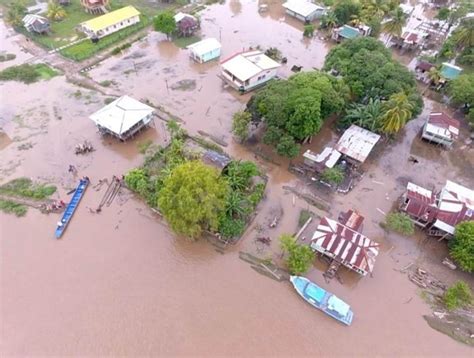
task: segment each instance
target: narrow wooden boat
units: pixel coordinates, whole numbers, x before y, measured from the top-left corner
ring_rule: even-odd
[[[58,223],[55,233],[56,238],[58,239],[62,236],[78,205],[89,183],[89,179],[81,179],[78,186],[75,190],[72,198],[65,210],[63,215],[61,219]]]

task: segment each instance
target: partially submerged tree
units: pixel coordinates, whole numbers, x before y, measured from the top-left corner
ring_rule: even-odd
[[[315,27],[314,29],[314,25],[310,24],[306,25],[305,24],[304,29],[303,36],[311,38],[312,36],[313,38]]]
[[[326,182],[330,184],[333,184],[337,185],[341,184],[344,180],[344,172],[341,168],[337,167],[332,167],[334,168],[328,168],[324,170],[321,174],[321,179]]]
[[[241,111],[234,113],[233,117],[232,128],[233,133],[239,140],[242,143],[246,141],[249,135],[249,128],[250,122],[252,117],[250,113],[245,111]]]
[[[217,230],[219,222],[219,217],[225,206],[225,200],[229,189],[226,181],[222,179],[219,174],[215,169],[205,165],[199,161],[189,161],[174,168],[169,177],[164,180],[163,186],[159,193],[158,206],[173,230],[179,234],[185,235],[192,239],[197,239],[201,234],[204,229]]]
[[[177,27],[174,17],[173,13],[166,11],[157,15],[154,19],[154,27],[155,31],[156,31],[166,34],[168,40],[172,33],[176,31]]]
[[[469,307],[473,302],[473,297],[472,292],[469,286],[466,282],[462,281],[458,281],[448,288],[445,293],[443,297],[444,302],[448,310],[454,310],[460,308]]]
[[[463,222],[457,225],[455,231],[454,237],[449,243],[449,248],[451,257],[453,258],[464,271],[470,272],[474,272],[474,224],[473,220],[468,222]]]
[[[460,105],[464,105],[466,107],[474,107],[474,73],[461,74],[461,75],[455,79],[449,82],[448,88],[448,92],[451,96],[451,100],[456,104]]]
[[[280,244],[283,252],[287,254],[286,263],[291,274],[297,275],[306,273],[309,269],[315,257],[313,250],[308,246],[298,244],[293,236],[287,234],[283,234],[280,238]]]

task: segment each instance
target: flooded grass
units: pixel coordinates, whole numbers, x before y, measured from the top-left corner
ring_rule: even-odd
[[[25,205],[17,203],[13,201],[9,200],[0,199],[0,211],[2,211],[5,213],[9,214],[13,214],[19,217],[25,216],[27,212],[27,208]]]
[[[201,37],[197,36],[191,36],[189,37],[179,37],[173,38],[173,42],[177,47],[181,48],[185,48],[188,46],[201,40]]]
[[[59,72],[45,64],[38,64],[34,65],[26,64],[21,64],[23,65],[9,67],[1,71],[0,72],[0,81],[17,81],[22,82],[28,84],[33,83],[41,79],[48,80],[60,74]]]
[[[26,178],[17,178],[1,186],[0,187],[0,194],[15,196],[40,200],[47,198],[56,192],[56,186],[51,185],[37,184],[33,183],[32,179]]]

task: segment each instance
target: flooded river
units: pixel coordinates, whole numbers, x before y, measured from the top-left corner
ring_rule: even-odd
[[[87,208],[97,206],[105,192],[89,188],[62,240],[52,239],[58,215],[43,215],[33,210],[20,219],[0,213],[1,352],[3,356],[192,355],[290,356],[303,355],[334,356],[469,356],[473,350],[429,328],[422,316],[430,311],[407,278],[394,270],[413,260],[426,261],[418,239],[386,236],[377,224],[383,219],[377,208],[387,212],[403,188],[403,178],[410,177],[425,185],[441,185],[447,177],[473,186],[474,175],[469,158],[435,149],[426,149],[416,136],[423,118],[409,123],[404,135],[398,142],[383,146],[369,165],[367,174],[355,190],[346,196],[334,196],[330,215],[335,217],[341,209],[357,208],[366,218],[364,233],[382,244],[383,251],[376,264],[374,277],[358,278],[344,271],[344,286],[333,280],[328,286],[322,278],[319,264],[309,273],[309,277],[350,303],[355,313],[354,325],[346,327],[310,307],[294,291],[288,282],[279,283],[258,274],[239,258],[238,251],[254,252],[255,228],[277,206],[285,211],[278,227],[270,233],[275,242],[279,233],[295,231],[300,209],[309,206],[283,190],[284,185],[303,186],[301,182],[287,171],[288,162],[279,159],[281,166],[259,161],[270,178],[267,195],[253,224],[239,244],[220,254],[206,241],[191,243],[171,233],[161,219],[129,193],[124,193],[99,214],[91,214]],[[88,115],[102,107],[108,96],[70,84],[62,76],[27,86],[13,82],[0,84],[1,96],[0,124],[10,140],[0,153],[0,183],[22,175],[57,184],[60,198],[64,198],[77,181],[66,169],[73,163],[82,175],[88,175],[94,185],[101,179],[122,174],[143,161],[136,144],[149,139],[159,143],[166,139],[161,120],[129,143],[120,143],[108,138],[100,138]],[[248,98],[223,87],[218,76],[218,64],[198,65],[191,63],[185,50],[179,49],[154,32],[120,56],[111,58],[88,73],[95,81],[114,80],[116,84],[102,90],[111,94],[128,94],[138,99],[147,99],[181,118],[186,129],[192,133],[203,130],[229,142],[228,152],[239,158],[254,159],[253,154],[233,141],[229,133],[232,113],[243,107]],[[288,59],[288,65],[282,69],[282,75],[289,75],[289,68],[295,63],[307,70],[322,65],[327,47],[318,40],[302,40],[302,25],[285,18],[279,3],[272,4],[268,13],[258,14],[256,2],[233,1],[213,6],[203,12],[201,19],[203,35],[222,37],[224,58],[247,46],[277,46]],[[73,146],[85,139],[92,143],[96,151],[86,156],[74,156]],[[327,125],[322,134],[313,140],[312,149],[337,138]],[[410,154],[420,157],[417,168],[405,159]],[[443,247],[434,245],[428,252],[443,256]],[[280,255],[275,245],[268,250],[269,257]],[[436,105],[427,101],[425,113]]]

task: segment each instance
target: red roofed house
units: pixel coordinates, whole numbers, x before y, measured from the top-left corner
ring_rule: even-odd
[[[340,222],[324,217],[321,221],[313,235],[310,246],[313,249],[356,272],[364,276],[373,271],[376,257],[379,252],[379,244],[369,239],[358,231],[362,224],[363,218],[356,213],[349,211]]]
[[[458,120],[452,118],[446,114],[442,112],[432,112],[429,116],[423,128],[422,134],[422,138],[427,140],[431,142],[434,142],[449,148],[458,137],[459,133],[460,124]]]
[[[411,183],[407,184],[407,191],[403,194],[400,209],[410,216],[416,224],[422,227],[428,227],[428,235],[444,238],[450,238],[454,233],[456,225],[463,221],[474,221],[474,191],[448,180],[442,190],[436,194],[431,191]]]

